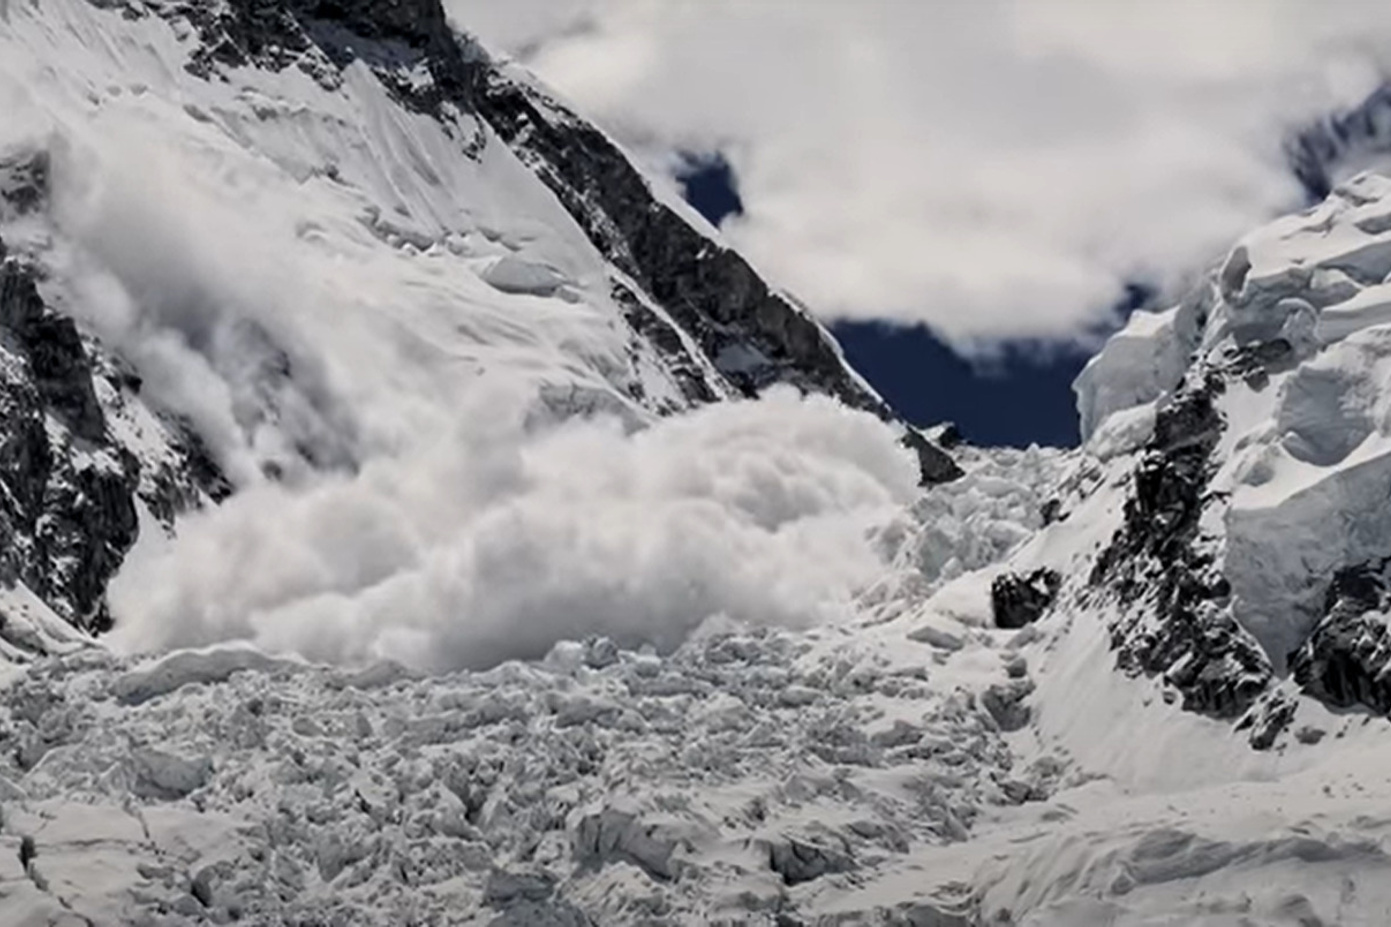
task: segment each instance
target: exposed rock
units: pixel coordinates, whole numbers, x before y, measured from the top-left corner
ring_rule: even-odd
[[[1025,576],[1007,573],[996,576],[991,586],[991,601],[993,617],[997,627],[1007,629],[1017,629],[1037,621],[1051,606],[1061,585],[1061,577],[1057,572],[1049,569],[1039,569]]]
[[[34,384],[45,407],[60,418],[77,436],[94,443],[102,443],[106,437],[106,423],[92,384],[92,366],[74,322],[47,310],[37,288],[37,271],[13,257],[0,264],[0,330],[5,338],[27,362]]]
[[[51,166],[47,152],[39,151],[18,150],[0,155],[0,219],[9,214],[23,216],[38,210],[48,198]],[[0,246],[0,257],[4,257],[4,249]]]
[[[1266,750],[1273,746],[1293,721],[1297,710],[1297,703],[1281,692],[1271,692],[1257,702],[1237,723],[1236,729],[1249,731],[1248,741],[1255,750]]]
[[[0,482],[6,490],[0,500],[0,582],[11,586],[22,581],[64,619],[86,629],[103,629],[108,622],[103,599],[106,584],[137,537],[138,525],[134,502],[139,483],[139,465],[133,456],[108,439],[103,413],[94,394],[91,363],[73,323],[48,311],[36,289],[36,271],[12,256],[0,264]],[[50,416],[67,428],[54,432],[47,425]]]
[[[1256,641],[1230,616],[1228,583],[1215,566],[1213,554],[1199,530],[1200,517],[1211,500],[1207,490],[1213,467],[1210,457],[1225,426],[1213,400],[1225,388],[1222,372],[1199,368],[1156,415],[1154,431],[1135,470],[1131,494],[1125,503],[1123,525],[1095,563],[1090,579],[1093,589],[1116,597],[1125,612],[1111,627],[1111,644],[1123,671],[1161,676],[1180,693],[1184,709],[1230,718],[1241,716],[1266,689],[1273,677],[1267,656]]]
[[[1327,733],[1324,729],[1306,725],[1295,731],[1295,738],[1302,744],[1309,745],[1313,745],[1321,742]]]
[[[921,485],[928,486],[939,483],[949,482],[961,477],[965,473],[956,462],[944,451],[925,437],[910,425],[903,439],[904,445],[914,452],[918,460]],[[883,414],[887,412],[887,407],[875,410]]]
[[[1345,708],[1361,705],[1382,714],[1391,714],[1391,629],[1388,625],[1388,609],[1391,605],[1391,590],[1388,586],[1388,560],[1348,567],[1336,573],[1326,595],[1324,614],[1304,644],[1289,657],[1289,664],[1294,678],[1305,692],[1334,707]]]
[[[172,417],[152,414],[160,431],[143,435],[135,451],[115,438],[110,420],[138,404],[139,379],[80,331],[76,323],[47,305],[43,294],[44,272],[31,256],[9,253],[0,241],[0,588],[24,587],[55,616],[85,631],[102,631],[111,624],[105,601],[106,586],[139,535],[137,503],[142,501],[162,524],[169,527],[177,514],[226,495],[230,486],[199,440],[185,424]],[[48,158],[41,152],[0,159],[0,206],[23,212],[44,208],[48,197]],[[49,645],[30,623],[0,615],[0,639],[15,653],[43,653]]]

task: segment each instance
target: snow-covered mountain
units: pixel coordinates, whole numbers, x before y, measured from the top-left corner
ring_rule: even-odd
[[[689,210],[643,178],[613,143],[526,77],[450,31],[438,4],[98,4],[61,2],[6,10],[0,78],[7,115],[0,132],[0,238],[6,242],[3,298],[7,381],[4,481],[13,615],[1,633],[7,653],[54,650],[62,621],[93,631],[110,625],[104,587],[142,531],[171,527],[178,513],[267,480],[301,482],[315,471],[355,471],[377,455],[407,453],[422,435],[459,427],[460,397],[496,389],[536,422],[604,411],[637,426],[699,405],[753,395],[778,382],[826,395],[895,423],[897,417],[845,363],[835,343],[798,305],[770,287]],[[928,483],[956,475],[949,457],[901,423]]]
[[[1391,181],[1366,173],[1335,187],[1323,204],[1251,233],[1175,308],[1135,315],[1078,379],[1081,449],[982,450],[906,426],[848,366],[827,333],[608,139],[520,70],[452,31],[437,3],[276,0],[0,3],[0,793],[0,924],[878,924],[923,925],[1385,924],[1388,920],[1391,516]]]

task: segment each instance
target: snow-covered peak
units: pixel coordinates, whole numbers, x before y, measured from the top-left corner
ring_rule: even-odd
[[[1391,552],[1386,486],[1391,484],[1391,369],[1387,326],[1391,318],[1391,179],[1365,172],[1336,187],[1322,204],[1273,222],[1243,238],[1187,299],[1165,313],[1139,314],[1092,361],[1076,383],[1089,457],[1098,470],[1125,466],[1119,528],[1078,584],[1090,587],[1083,597],[1118,596],[1123,616],[1109,620],[1121,665],[1159,677],[1196,710],[1240,718],[1258,745],[1268,746],[1293,727],[1310,702],[1295,692],[1336,705],[1381,705],[1384,628],[1368,614],[1380,607],[1375,593],[1349,599],[1337,592],[1358,576],[1375,576]]]
[[[48,0],[7,8],[0,32],[0,239],[34,279],[41,311],[70,320],[93,361],[130,372],[124,379],[69,384],[74,395],[95,396],[84,422],[128,407],[185,437],[150,436],[152,425],[101,432],[124,452],[119,531],[63,568],[94,577],[76,612],[56,601],[57,614],[84,627],[106,627],[104,586],[130,554],[139,568],[124,587],[133,627],[182,622],[153,640],[195,642],[246,635],[249,621],[331,595],[357,599],[394,577],[446,569],[425,564],[473,534],[490,499],[550,495],[526,469],[546,433],[572,420],[616,420],[623,435],[644,431],[675,415],[788,386],[865,412],[910,449],[926,484],[958,474],[949,456],[905,423],[849,368],[827,331],[704,227],[669,205],[615,144],[524,73],[450,30],[439,3],[118,3]],[[341,564],[304,563],[258,582],[236,581],[242,602],[202,594],[150,596],[211,569],[244,577],[271,539],[249,540],[245,532],[276,533],[286,546],[345,531]],[[152,480],[152,461],[185,456],[194,470],[177,506],[130,497],[129,488]],[[193,519],[216,554],[147,529],[233,490],[240,490],[228,514]],[[447,624],[460,589],[422,588],[439,625]],[[615,440],[610,459],[594,454],[594,471],[623,467],[624,442]],[[592,595],[609,577],[575,577],[567,595]],[[343,525],[317,524],[332,494]],[[39,477],[19,472],[9,480],[20,498]],[[429,499],[425,487],[454,494],[451,506]],[[865,497],[847,489],[844,510],[861,508]],[[16,361],[18,379],[44,376]],[[717,597],[700,609],[739,609]],[[24,516],[39,521],[51,497]],[[386,646],[369,634],[354,647]],[[420,486],[408,499],[390,486]]]

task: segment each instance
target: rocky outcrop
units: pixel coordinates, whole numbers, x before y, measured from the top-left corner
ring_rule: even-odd
[[[1327,704],[1339,708],[1364,707],[1384,715],[1391,714],[1391,628],[1388,624],[1388,611],[1391,607],[1391,585],[1388,581],[1390,560],[1347,567],[1336,574],[1327,593],[1324,614],[1303,646],[1290,655],[1289,662],[1292,675],[1303,691]]]
[[[72,320],[47,310],[36,286],[37,271],[15,258],[0,263],[0,328],[17,354],[24,358],[39,401],[62,421],[75,436],[90,442],[100,442],[106,437],[106,424],[93,387],[91,365],[76,326]]]
[[[1122,526],[1096,562],[1089,579],[1093,589],[1118,600],[1123,612],[1110,628],[1111,644],[1122,671],[1160,677],[1177,693],[1185,709],[1232,719],[1247,711],[1272,681],[1272,670],[1263,649],[1230,615],[1228,583],[1218,568],[1212,544],[1200,531],[1200,518],[1214,500],[1207,488],[1214,468],[1212,454],[1225,426],[1214,402],[1227,382],[1221,370],[1198,367],[1156,415],[1153,433],[1138,462],[1124,510]]]
[[[36,271],[12,256],[0,264],[0,468],[0,532],[3,536],[0,581],[9,586],[23,582],[57,613],[81,628],[101,630],[109,623],[102,600],[105,584],[137,537],[137,518],[134,501],[139,481],[138,464],[131,454],[111,444],[93,386],[91,365],[73,323],[48,311],[36,291]]]
[[[143,410],[158,433],[144,435],[144,444],[128,446],[120,436],[138,404],[139,379],[108,355],[69,318],[51,309],[41,292],[45,272],[30,255],[10,253],[0,240],[0,592],[24,588],[56,616],[85,631],[102,631],[111,623],[105,600],[106,585],[139,535],[138,504],[167,526],[179,512],[229,492],[226,480],[191,431],[176,420]],[[48,160],[44,154],[17,152],[0,159],[0,217],[23,215],[41,208],[48,197]],[[44,639],[0,598],[0,643],[7,654],[43,651]]]
[[[331,90],[339,85],[341,67],[354,60],[365,59],[403,103],[421,111],[436,111],[445,100],[468,98],[475,92],[470,84],[478,76],[464,64],[463,52],[447,23],[443,6],[436,0],[233,0],[224,4],[197,2],[163,10],[162,15],[188,20],[202,38],[186,65],[191,74],[218,80],[226,68],[250,65],[279,71],[294,66]],[[405,78],[402,72],[419,65],[428,69],[432,80],[423,83]],[[128,15],[142,15],[142,10],[130,5]]]
[[[1099,482],[1130,470],[1119,530],[1095,560],[1082,601],[1105,615],[1118,663],[1127,672],[1160,678],[1166,699],[1189,709],[1235,720],[1255,748],[1273,747],[1298,726],[1299,699],[1277,681],[1287,669],[1302,692],[1337,708],[1391,709],[1391,689],[1382,678],[1391,662],[1382,561],[1391,524],[1386,507],[1386,387],[1391,351],[1388,273],[1391,269],[1391,182],[1371,173],[1335,185],[1324,202],[1246,235],[1189,298],[1164,313],[1136,315],[1076,382],[1093,473]],[[1307,138],[1313,167],[1338,172],[1385,134],[1373,114],[1387,111],[1384,90],[1360,116],[1330,121],[1327,135]],[[1321,194],[1331,182],[1331,174],[1305,180]]]
[[[1040,569],[1024,576],[1008,573],[1002,574],[994,579],[991,586],[991,603],[994,620],[997,627],[1008,629],[1017,629],[1039,620],[1052,604],[1058,592],[1061,582],[1061,575],[1050,569]]]

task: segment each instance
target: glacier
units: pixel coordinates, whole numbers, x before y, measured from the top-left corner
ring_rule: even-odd
[[[796,298],[771,286],[657,178],[521,68],[453,29],[430,0],[11,1],[0,5],[0,868],[0,925],[853,925],[1386,924],[1391,675],[1391,180],[1371,172],[1329,179],[1326,200],[1251,232],[1166,311],[1136,313],[1076,381],[1083,445],[1073,450],[971,448],[947,428],[915,429],[878,397]]]

